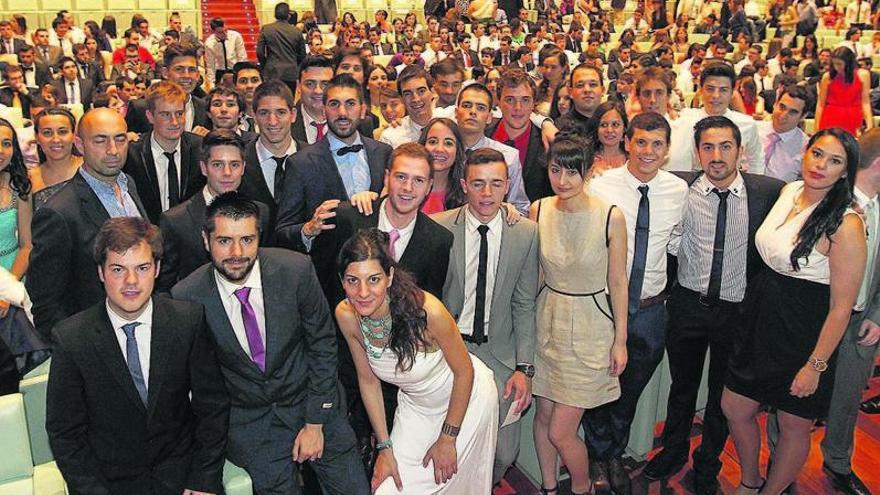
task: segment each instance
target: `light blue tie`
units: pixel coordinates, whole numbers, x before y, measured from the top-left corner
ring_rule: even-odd
[[[128,368],[135,386],[141,399],[145,406],[147,405],[147,389],[142,370],[136,338],[134,334],[136,327],[142,323],[139,322],[133,322],[122,325],[122,329],[126,336],[126,353]]]

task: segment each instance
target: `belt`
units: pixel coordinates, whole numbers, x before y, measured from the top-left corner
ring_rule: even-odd
[[[461,334],[462,339],[466,342],[473,343],[479,345],[483,344],[488,342],[488,336],[484,336],[482,340],[477,340],[477,339],[472,336],[474,335]]]
[[[697,300],[702,306],[710,308],[720,306],[735,306],[741,303],[722,300],[723,299],[710,299],[705,295],[680,285],[677,285],[676,289],[681,291]]]
[[[640,300],[639,305],[639,309],[643,309],[649,307],[665,302],[669,294],[664,290],[658,295]]]

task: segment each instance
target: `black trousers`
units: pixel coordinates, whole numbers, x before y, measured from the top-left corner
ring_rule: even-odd
[[[722,467],[719,457],[729,433],[726,420],[721,409],[721,397],[729,360],[735,340],[745,319],[743,304],[721,301],[713,305],[703,305],[697,292],[678,286],[672,292],[667,302],[667,308],[669,315],[666,346],[672,380],[667,407],[667,416],[661,440],[662,447],[673,455],[688,456],[690,433],[707,350],[711,350],[708,377],[708,399],[703,419],[702,443],[694,453],[694,469],[697,476],[715,478]]]

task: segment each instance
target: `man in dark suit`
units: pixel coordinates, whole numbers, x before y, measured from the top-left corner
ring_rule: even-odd
[[[24,75],[20,66],[14,65],[8,65],[4,72],[4,76],[7,86],[0,87],[0,105],[4,105],[8,107],[20,107],[24,116],[30,116],[30,111],[31,103],[33,96],[38,95],[37,89],[30,89],[25,85]]]
[[[294,139],[304,143],[313,144],[323,138],[327,133],[327,124],[324,112],[323,96],[326,90],[326,86],[333,77],[334,71],[332,60],[322,56],[307,56],[300,65],[299,80],[300,100],[296,107],[296,114],[292,123],[292,134]]]
[[[368,33],[368,42],[363,45],[369,48],[374,56],[393,55],[394,53],[392,46],[390,43],[381,42],[381,30],[377,27],[371,27]]]
[[[583,33],[584,29],[580,22],[574,21],[570,25],[568,34],[565,39],[565,50],[580,54],[583,50],[582,47]]]
[[[104,73],[97,61],[93,60],[86,46],[81,43],[73,44],[74,57],[79,69],[78,76],[82,79],[90,81],[93,87],[97,88],[100,82],[104,81]]]
[[[46,64],[40,61],[36,60],[34,48],[30,45],[26,45],[18,51],[19,66],[21,67],[24,78],[25,85],[29,88],[39,89],[44,85],[50,83],[52,79],[50,67]]]
[[[76,145],[83,155],[83,164],[68,185],[52,196],[46,204],[35,212],[32,222],[32,238],[33,246],[26,284],[33,303],[34,322],[37,330],[42,336],[49,336],[51,329],[58,321],[92,306],[105,297],[97,275],[91,249],[95,236],[107,218],[122,216],[146,216],[132,180],[122,172],[127,153],[126,125],[121,116],[112,109],[101,108],[86,112],[77,127]]]
[[[347,200],[354,194],[368,190],[379,193],[383,187],[385,173],[392,147],[361,135],[357,130],[365,105],[362,86],[350,74],[340,74],[331,80],[325,91],[324,106],[329,131],[322,140],[294,155],[289,161],[280,197],[275,241],[281,246],[303,251],[307,242],[323,231],[333,227],[324,221],[333,216],[331,200]]]
[[[503,36],[499,42],[499,47],[496,51],[493,60],[493,66],[498,67],[505,67],[515,60],[515,55],[511,47],[512,39],[510,36]]]
[[[496,93],[498,105],[502,113],[502,118],[486,128],[485,133],[487,137],[518,150],[523,169],[522,178],[526,194],[531,202],[554,194],[547,175],[546,152],[543,144],[541,129],[531,122],[530,117],[534,107],[536,89],[532,78],[522,69],[510,69],[499,81]]]
[[[207,128],[210,124],[206,105],[204,101],[194,96],[193,92],[199,85],[198,56],[195,48],[191,45],[173,44],[168,46],[165,50],[161,72],[162,79],[179,84],[187,94],[188,98],[185,103],[185,110],[187,117],[185,124],[185,130],[191,132],[199,127]],[[147,106],[145,99],[141,98],[130,101],[125,118],[130,132],[144,133],[152,129],[152,124],[146,116]]]
[[[195,194],[189,199],[161,214],[159,225],[163,235],[164,254],[156,287],[159,292],[169,292],[175,283],[187,276],[200,266],[211,262],[201,237],[201,230],[205,217],[206,205],[216,197],[226,192],[238,190],[245,167],[243,158],[244,140],[229,129],[215,129],[205,136],[199,154],[199,167],[206,180],[206,184],[202,191]],[[269,245],[271,232],[270,211],[267,205],[254,201],[260,209],[261,229],[261,245]]]
[[[54,457],[71,493],[117,493],[140,494],[221,493],[229,403],[202,306],[151,295],[162,251],[160,230],[142,218],[123,217],[107,220],[95,239],[94,256],[107,299],[59,323],[53,331],[55,344],[48,384],[46,427]]]
[[[263,80],[279,79],[285,82],[290,88],[292,93],[295,93],[299,65],[305,58],[305,44],[301,31],[288,22],[290,11],[289,5],[284,1],[275,6],[275,22],[262,27],[256,50],[258,59],[262,68]]]
[[[370,493],[365,474],[356,453],[354,435],[346,419],[346,413],[337,379],[336,341],[333,322],[314,270],[308,258],[298,253],[270,248],[259,249],[259,211],[253,202],[233,191],[217,197],[207,208],[203,237],[212,262],[198,269],[172,289],[173,297],[199,303],[205,306],[210,328],[217,345],[220,364],[231,399],[231,408],[227,455],[232,462],[243,467],[250,475],[256,492],[263,494],[300,494],[296,464],[308,461],[318,476],[325,494],[365,495]]]
[[[85,110],[90,108],[94,94],[95,88],[89,80],[84,80],[79,77],[79,70],[74,59],[67,57],[63,57],[60,64],[61,77],[52,83],[60,95],[59,99],[59,103],[66,104],[81,104]]]
[[[200,191],[205,183],[199,169],[199,154],[201,150],[201,138],[194,134],[185,132],[185,104],[188,94],[178,85],[167,80],[151,85],[144,98],[147,104],[147,117],[153,126],[153,130],[146,133],[129,147],[124,172],[133,177],[148,217],[153,224],[158,224],[161,213],[179,204]]]
[[[257,139],[257,134],[243,129],[241,124],[245,106],[245,102],[243,96],[230,87],[219,85],[213,88],[206,98],[211,126],[211,130],[227,129],[238,135],[245,144]],[[207,129],[201,128],[202,138],[209,133]]]
[[[43,28],[39,28],[35,30],[33,37],[35,50],[35,55],[37,60],[46,64],[51,68],[55,68],[59,64],[61,59],[64,55],[63,51],[61,47],[48,44],[50,40],[48,29]]]
[[[240,192],[247,198],[264,203],[270,207],[274,219],[285,176],[290,170],[290,157],[307,145],[291,137],[291,125],[298,113],[294,103],[293,96],[286,84],[276,79],[261,84],[256,90],[254,96],[254,105],[257,124],[261,131],[256,139],[246,145],[244,153],[245,168],[241,183]],[[269,225],[275,225],[273,220]]]
[[[471,41],[470,35],[466,33],[459,33],[456,37],[457,48],[452,55],[465,69],[474,67],[480,65],[480,61],[479,56],[476,51],[470,49]]]
[[[714,494],[718,488],[717,476],[721,466],[719,457],[728,435],[727,422],[721,410],[721,398],[728,359],[744,322],[748,321],[747,309],[742,302],[752,281],[764,266],[754,242],[755,233],[774,204],[784,183],[769,177],[738,172],[737,168],[742,138],[738,127],[725,116],[703,118],[695,127],[696,152],[703,172],[679,174],[690,186],[682,222],[673,233],[676,259],[669,264],[670,273],[677,274],[677,282],[670,291],[667,308],[669,314],[666,345],[672,379],[667,408],[667,418],[661,439],[663,449],[646,465],[645,474],[651,480],[672,476],[686,463],[690,445],[690,434],[706,351],[710,350],[708,402],[703,417],[703,432],[701,444],[694,453],[695,492],[702,495]],[[715,228],[720,219],[725,219],[724,227]],[[715,239],[707,244],[703,239]]]
[[[616,81],[619,77],[630,65],[632,48],[626,44],[618,48],[616,59],[608,64],[607,76],[609,81]]]
[[[10,20],[0,20],[0,54],[16,54],[26,45],[25,41],[14,37],[15,34]]]

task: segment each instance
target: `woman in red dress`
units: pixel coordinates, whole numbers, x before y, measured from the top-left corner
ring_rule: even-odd
[[[864,121],[867,130],[873,127],[873,119],[869,95],[870,87],[870,75],[867,71],[857,68],[856,57],[850,48],[840,47],[833,52],[831,70],[824,74],[820,82],[816,113],[817,130],[836,127],[846,130],[855,136]]]

